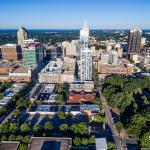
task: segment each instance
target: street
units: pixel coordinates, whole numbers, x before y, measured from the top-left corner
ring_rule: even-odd
[[[115,125],[114,121],[112,117],[112,115],[110,111],[110,109],[105,98],[103,97],[102,93],[102,89],[100,83],[99,83],[95,80],[95,76],[93,75],[94,82],[96,86],[100,96],[100,98],[102,102],[102,106],[105,112],[106,118],[108,122],[108,124],[111,130],[113,138],[114,138],[117,148],[117,150],[127,150],[127,147],[125,141],[124,143],[121,137],[120,137]]]

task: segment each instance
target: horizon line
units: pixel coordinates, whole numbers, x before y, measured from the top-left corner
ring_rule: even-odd
[[[42,28],[25,28],[28,30],[81,30],[81,28],[79,29],[73,29],[75,28],[71,29],[72,28],[64,29],[63,28],[61,29],[62,28],[56,29],[52,28],[50,29],[44,28],[46,29]],[[117,28],[111,28],[113,29],[109,28],[103,29],[104,28],[99,29],[95,28],[92,28],[88,30],[126,30],[135,29],[133,28],[121,28],[123,29],[119,28],[121,29]],[[20,28],[0,28],[0,30],[17,30]],[[150,29],[146,28],[140,29],[142,28],[138,28],[138,29],[145,30],[150,30]]]

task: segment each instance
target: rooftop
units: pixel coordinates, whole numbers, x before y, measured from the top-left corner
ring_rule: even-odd
[[[20,143],[21,142],[15,141],[2,141],[0,144],[0,150],[17,150]]]
[[[0,46],[2,47],[0,48],[7,47],[16,47],[18,45],[16,44],[5,44]]]
[[[70,138],[66,138],[50,137],[36,137],[32,138],[30,143],[31,143],[28,149],[29,150],[70,150],[72,146],[72,139]]]
[[[107,147],[106,138],[96,138],[96,149],[99,150],[107,150]]]

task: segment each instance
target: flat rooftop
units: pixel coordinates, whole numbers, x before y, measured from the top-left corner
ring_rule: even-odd
[[[17,68],[19,66],[18,63],[15,63],[11,61],[2,61],[4,60],[0,61],[0,67],[3,68],[7,68],[7,69],[11,68],[15,68],[16,67]]]
[[[27,149],[30,150],[70,150],[72,146],[72,139],[70,138],[65,138],[49,137],[35,137],[31,139],[29,148]]]
[[[98,105],[92,104],[88,105],[90,104],[86,105],[88,104],[84,104],[82,105],[41,105],[35,106],[31,108],[30,107],[29,113],[31,112],[35,112],[39,113],[42,112],[46,113],[51,112],[57,112],[55,113],[60,112],[76,112],[74,111],[78,112],[81,111],[79,112],[89,111],[94,112],[96,113],[100,111],[100,109]]]
[[[0,150],[17,150],[20,143],[21,142],[15,141],[2,141],[0,144]]]

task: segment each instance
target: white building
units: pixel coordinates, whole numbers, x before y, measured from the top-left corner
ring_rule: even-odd
[[[87,81],[93,80],[92,79],[92,51],[88,48],[89,34],[89,29],[87,25],[86,20],[85,22],[82,30],[80,30],[80,49],[81,53],[80,58],[80,77],[82,82]]]

